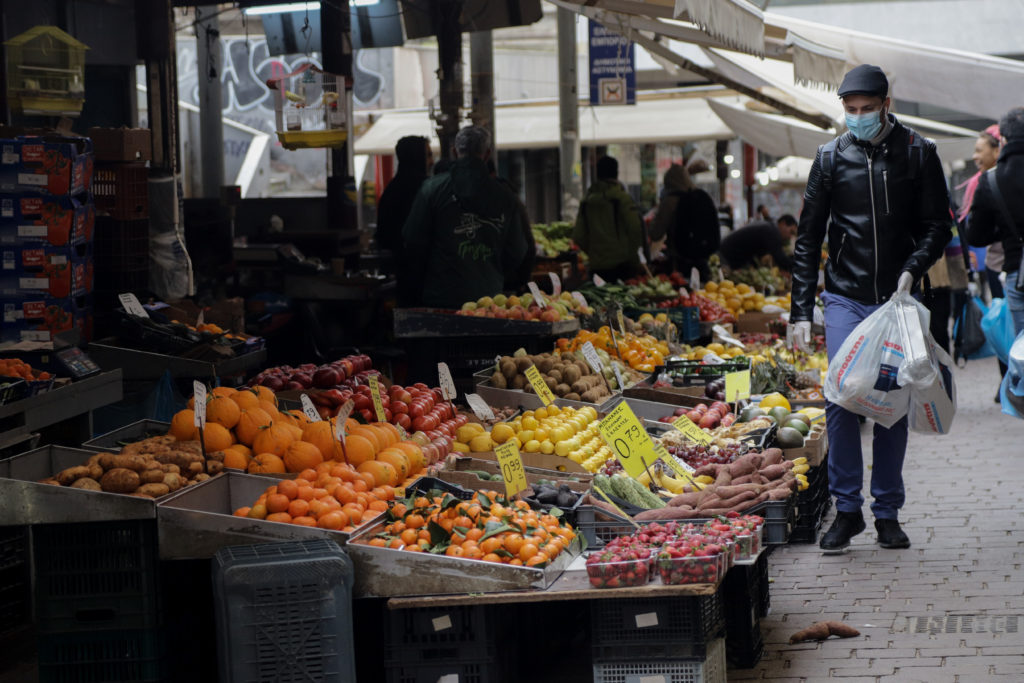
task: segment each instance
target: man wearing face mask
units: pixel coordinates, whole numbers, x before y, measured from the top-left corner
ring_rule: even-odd
[[[860,64],[845,75],[838,92],[843,103],[848,131],[819,148],[807,182],[794,253],[793,286],[788,342],[804,349],[808,346],[823,241],[828,237],[828,256],[825,266],[824,314],[829,362],[852,330],[896,292],[912,292],[951,239],[948,190],[934,144],[900,122],[889,112],[888,81],[880,67]],[[837,517],[819,544],[827,554],[847,549],[851,538],[866,529],[862,511],[863,463],[858,415],[830,403],[826,407],[830,449],[828,467],[830,491],[836,500]],[[884,548],[908,548],[911,543],[897,520],[905,499],[902,470],[907,441],[906,417],[889,429],[874,425],[871,490],[878,544]]]

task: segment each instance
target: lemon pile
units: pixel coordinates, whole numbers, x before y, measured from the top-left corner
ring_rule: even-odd
[[[495,424],[488,433],[480,424],[471,423],[464,425],[456,431],[454,451],[469,453],[492,451],[497,445],[513,441],[521,452],[552,454],[570,459],[591,472],[597,471],[606,460],[613,457],[613,453],[600,436],[597,410],[591,406],[580,408],[550,406],[525,412],[511,421]]]

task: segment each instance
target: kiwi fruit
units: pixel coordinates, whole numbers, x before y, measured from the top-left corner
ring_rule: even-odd
[[[523,389],[527,384],[525,376],[521,374],[517,374],[512,380],[510,385],[512,389],[519,390]]]
[[[501,388],[503,389],[507,387],[507,381],[505,375],[501,372],[496,372],[492,374],[491,382],[492,386],[496,388]]]
[[[580,379],[581,375],[578,367],[574,363],[569,365],[566,365],[563,371],[562,376],[563,381],[571,385]]]
[[[571,387],[564,383],[560,383],[555,387],[554,391],[558,396],[563,397],[567,396],[571,391]]]
[[[556,381],[556,383],[561,383],[562,379],[563,379],[561,371],[554,368],[548,371],[548,376]]]
[[[516,370],[517,368],[518,373],[523,373],[533,364],[530,358],[525,356],[515,358]]]
[[[507,380],[511,380],[517,373],[517,365],[514,359],[507,357],[502,359],[500,366],[500,372]]]

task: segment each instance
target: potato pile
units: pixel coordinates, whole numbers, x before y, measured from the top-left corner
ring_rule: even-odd
[[[594,373],[586,362],[570,352],[531,355],[503,356],[491,378],[491,385],[497,388],[506,388],[534,393],[533,388],[524,373],[531,365],[535,365],[552,392],[560,398],[591,403],[602,403],[611,396],[609,389],[601,375]]]
[[[155,437],[125,446],[120,454],[100,453],[91,457],[82,465],[65,469],[41,483],[152,498],[157,498],[187,486],[201,482],[223,471],[223,452],[209,453],[205,465],[199,441],[179,442],[169,435]]]

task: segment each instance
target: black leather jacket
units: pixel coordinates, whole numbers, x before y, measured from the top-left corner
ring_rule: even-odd
[[[947,186],[934,144],[889,115],[893,129],[878,147],[858,141],[849,132],[819,148],[808,178],[794,253],[791,321],[811,320],[823,242],[828,232],[829,251],[825,272],[825,290],[867,304],[880,304],[894,294],[900,274],[908,270],[918,282],[950,242],[952,221]]]
[[[986,246],[1001,240],[1005,251],[1004,272],[1015,272],[1022,262],[1022,245],[1019,237],[1024,221],[1024,141],[1014,141],[1006,143],[1000,153],[995,171],[1001,193],[1014,224],[1008,225],[990,186],[991,178],[990,173],[983,173],[979,181],[967,223],[966,238],[972,246]]]

